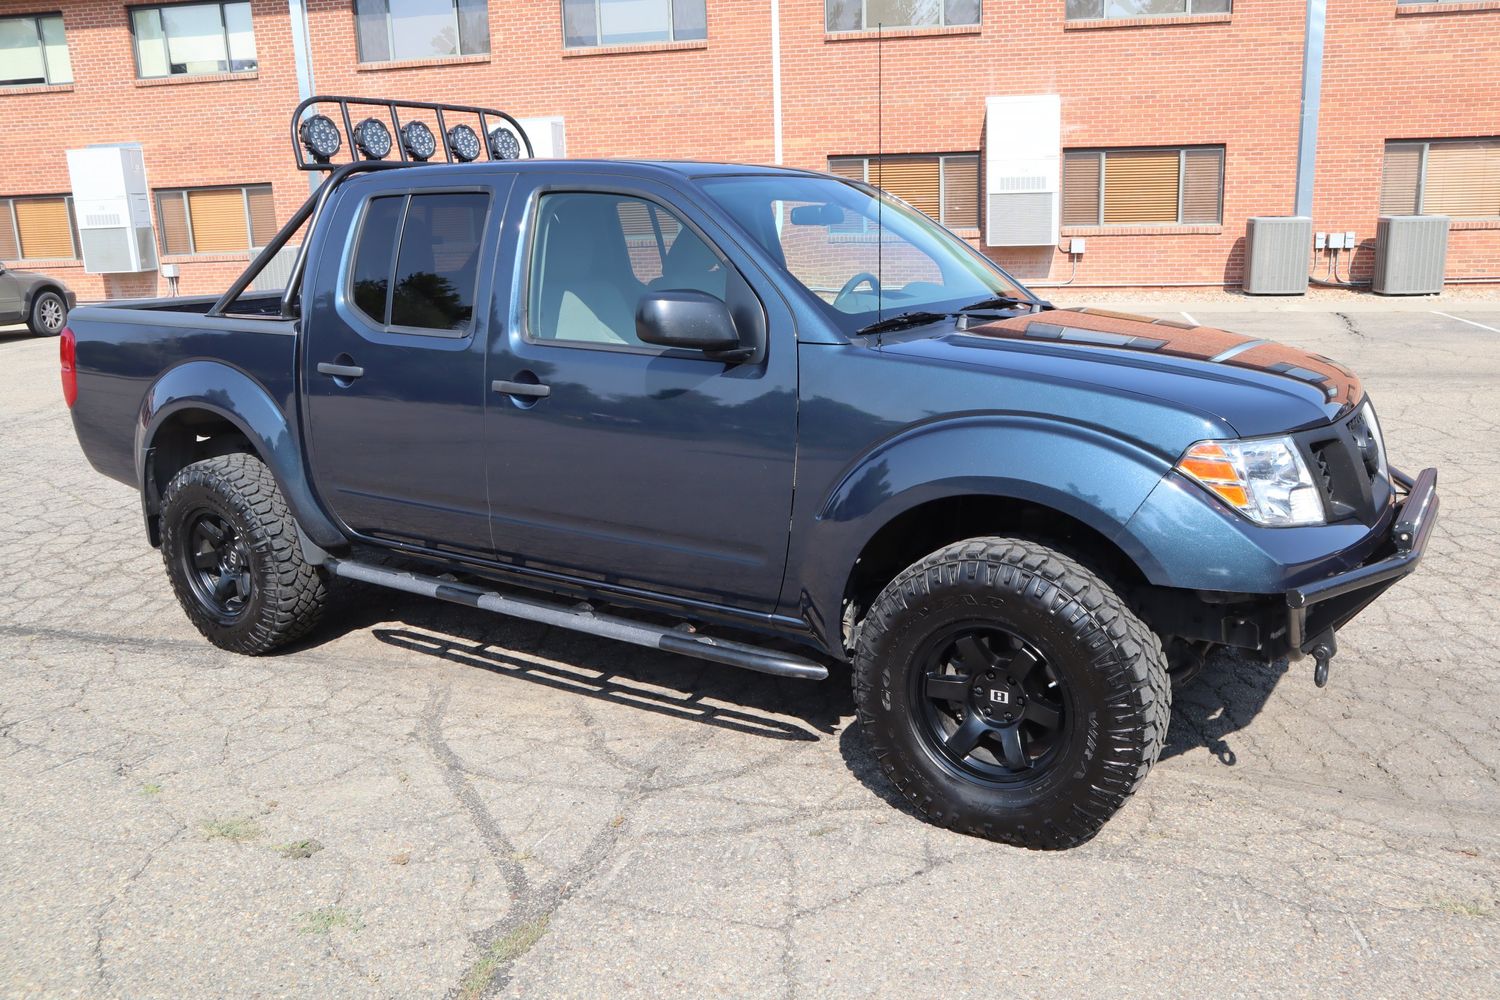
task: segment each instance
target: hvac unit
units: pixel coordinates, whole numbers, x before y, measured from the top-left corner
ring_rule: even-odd
[[[138,144],[93,145],[66,152],[84,267],[86,273],[130,273],[154,270],[157,266],[156,250],[142,150]]]
[[[251,290],[258,292],[284,290],[290,278],[299,247],[294,245],[286,245],[274,255],[271,260],[252,281]]]
[[[1438,294],[1443,290],[1450,219],[1445,216],[1381,216],[1377,223],[1375,264],[1372,279],[1372,291],[1386,295]]]
[[[1242,286],[1245,293],[1257,295],[1305,295],[1308,285],[1309,260],[1312,237],[1312,222],[1309,217],[1292,217],[1253,217],[1248,220],[1245,250],[1245,268]]]
[[[991,96],[986,99],[985,151],[985,245],[990,246],[1055,246],[1059,232],[1059,200],[1061,153],[1061,108],[1059,95],[1025,95],[1021,96]]]
[[[562,116],[543,116],[517,119],[529,138],[536,158],[566,158],[566,145],[564,120]]]

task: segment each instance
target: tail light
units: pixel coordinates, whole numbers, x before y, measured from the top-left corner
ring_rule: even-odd
[[[59,339],[59,349],[63,395],[67,405],[70,409],[76,401],[78,393],[76,362],[76,338],[71,328],[65,327],[61,332]]]

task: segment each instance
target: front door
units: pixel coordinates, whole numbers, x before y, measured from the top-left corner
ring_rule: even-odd
[[[19,283],[4,266],[0,266],[0,324],[10,324],[22,322],[26,319],[22,312],[23,303]]]
[[[488,466],[495,546],[502,561],[600,583],[768,614],[773,610],[784,570],[793,484],[797,411],[794,332],[784,303],[711,220],[655,184],[603,188],[597,175],[543,185],[523,176],[512,193],[511,217],[528,220],[506,238],[515,244],[516,284],[521,298],[491,333]],[[698,352],[651,347],[635,336],[637,300],[650,289],[695,289],[729,299],[734,310],[749,306],[765,337],[765,355],[746,364],[712,360]]]
[[[346,195],[320,229],[347,246],[325,246],[309,287],[329,290],[308,304],[303,359],[306,430],[314,482],[324,502],[349,529],[366,538],[483,560],[492,556],[483,468],[484,356],[487,311],[474,305],[488,300],[495,240],[509,179],[498,191],[485,187],[433,190],[410,188],[394,170]]]

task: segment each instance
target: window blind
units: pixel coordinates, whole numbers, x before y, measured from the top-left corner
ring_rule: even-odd
[[[1174,223],[1178,221],[1179,151],[1144,150],[1110,153],[1105,158],[1104,206],[1103,217],[1105,224],[1131,224]]]
[[[189,191],[187,196],[189,217],[195,253],[240,252],[249,247],[244,191],[239,188],[226,189],[210,189]]]
[[[21,199],[13,202],[22,257],[28,259],[71,259],[75,257],[70,216],[65,198],[42,198],[38,199]]]
[[[1433,143],[1428,146],[1425,176],[1422,188],[1422,210],[1424,214],[1445,215],[1457,218],[1475,218],[1500,216],[1500,140],[1475,140]]]
[[[1218,223],[1222,216],[1222,193],[1223,149],[1189,149],[1183,151],[1181,223]]]
[[[1380,213],[1387,215],[1411,215],[1420,212],[1419,199],[1422,161],[1425,145],[1420,143],[1387,143],[1385,152],[1380,203]]]
[[[1063,224],[1071,226],[1089,226],[1099,224],[1099,189],[1102,154],[1095,152],[1068,153],[1064,156],[1062,202]]]
[[[7,199],[0,199],[0,260],[14,260],[20,257],[19,246],[16,237],[12,212],[11,201]]]

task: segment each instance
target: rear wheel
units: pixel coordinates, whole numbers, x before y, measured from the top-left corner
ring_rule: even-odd
[[[1160,641],[1094,573],[1043,545],[1014,539],[976,538],[944,548],[907,569],[881,592],[860,630],[854,673],[856,703],[882,768],[919,814],[936,824],[1031,848],[1062,849],[1090,840],[1132,793],[1161,752],[1170,714],[1170,690]]]
[[[302,636],[317,623],[327,599],[319,573],[304,560],[293,520],[268,468],[253,455],[231,454],[194,463],[181,470],[166,487],[161,506],[162,554],[179,603],[202,634],[218,647],[246,654],[262,654]]]
[[[66,325],[67,311],[65,300],[57,292],[48,290],[37,294],[33,301],[28,321],[28,326],[34,334],[44,336],[57,336]]]

